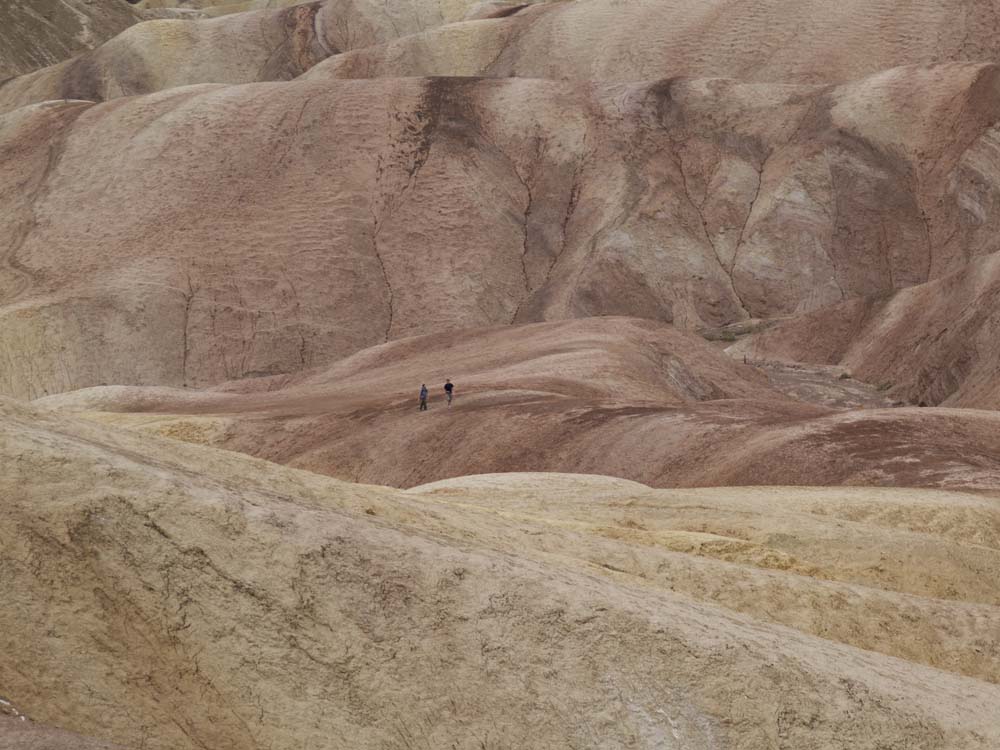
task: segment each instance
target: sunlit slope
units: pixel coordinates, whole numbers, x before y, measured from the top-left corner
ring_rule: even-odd
[[[934,748],[990,748],[1000,740],[991,708],[1000,698],[993,662],[972,655],[995,651],[988,640],[996,630],[996,576],[982,573],[997,564],[995,503],[962,495],[771,490],[670,494],[615,481],[512,476],[405,493],[338,482],[237,456],[48,416],[5,402],[0,434],[4,512],[0,517],[3,597],[12,605],[0,611],[4,659],[0,671],[7,696],[35,719],[135,747],[303,747],[312,743],[391,748],[403,736],[426,737],[431,746],[476,742],[488,735],[521,747],[561,747],[572,741],[615,746],[676,736],[689,748],[771,748],[779,735],[801,747],[848,748],[876,735],[880,742]],[[886,642],[869,626],[888,617],[916,639]],[[883,551],[858,556],[851,545],[869,536]],[[894,558],[920,552],[923,576]],[[766,597],[796,603],[796,608],[760,606]],[[960,530],[970,521],[981,530],[973,541]],[[769,537],[753,530],[759,521],[774,526]]]

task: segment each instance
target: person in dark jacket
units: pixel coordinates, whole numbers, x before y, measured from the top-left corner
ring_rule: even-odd
[[[453,395],[453,391],[454,387],[450,379],[447,379],[444,386],[444,390],[446,394],[446,398],[449,408],[452,402]]]
[[[428,409],[427,401],[428,395],[428,390],[425,384],[422,384],[420,391],[419,397],[420,403],[419,410],[423,411]]]

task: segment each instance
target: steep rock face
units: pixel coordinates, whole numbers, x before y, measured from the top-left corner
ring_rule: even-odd
[[[997,178],[987,159],[1000,100],[994,66],[953,65],[895,71],[839,88],[746,85],[720,80],[598,86],[543,81],[435,79],[332,81],[320,69],[289,83],[191,87],[94,106],[76,102],[28,106],[5,115],[1,126],[0,221],[12,240],[0,268],[0,357],[0,391],[25,398],[102,383],[202,385],[317,366],[388,339],[470,327],[602,315],[642,316],[691,329],[808,311],[849,297],[882,293],[937,277],[995,247]]]
[[[7,0],[0,5],[0,81],[57,63],[79,53],[92,49],[142,19],[124,0]]]
[[[734,352],[754,358],[841,364],[859,378],[881,385],[895,397],[923,405],[989,409],[1000,409],[1000,387],[996,375],[1000,362],[1000,348],[997,344],[1000,327],[1000,255],[995,253],[975,261],[946,277],[889,295],[860,298],[796,318],[757,335],[734,347]]]
[[[452,746],[483,744],[529,748],[658,746],[675,740],[691,750],[770,750],[779,740],[803,748],[856,748],[870,741],[939,750],[988,750],[1000,741],[992,707],[1000,700],[995,659],[974,656],[976,643],[995,654],[997,509],[990,499],[946,493],[744,492],[656,493],[637,484],[596,478],[520,476],[483,478],[408,493],[346,484],[237,456],[60,419],[4,401],[0,423],[0,499],[0,593],[9,605],[0,609],[0,679],[9,698],[38,720],[132,747],[181,749]],[[879,637],[873,613],[910,633],[905,651]],[[977,528],[976,544],[964,537],[967,525]]]

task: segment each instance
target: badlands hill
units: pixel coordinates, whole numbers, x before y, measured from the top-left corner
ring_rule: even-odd
[[[142,0],[13,0],[0,6],[0,80],[0,133],[0,711],[0,749],[259,750],[351,748],[684,748],[688,750],[994,750],[1000,746],[1000,275],[1000,5],[973,1],[575,0],[521,4],[504,0]],[[433,391],[429,412],[415,408],[421,382]],[[451,408],[441,398],[445,377],[458,385]]]
[[[1000,409],[1000,384],[996,377],[1000,361],[1000,348],[997,343],[1000,284],[997,254],[991,254],[973,261],[945,277],[891,294],[855,299],[789,321],[736,346],[736,353],[759,358],[845,366],[865,381],[884,384],[892,396],[917,403],[976,408]]]
[[[997,67],[953,64],[928,68],[902,68],[835,88],[694,80],[602,85],[535,80],[425,79],[335,80],[318,70],[286,83],[190,87],[105,103],[53,102],[20,107],[0,118],[0,229],[11,239],[0,266],[0,392],[26,399],[101,384],[199,386],[320,366],[376,344],[422,333],[603,315],[626,315],[664,321],[689,331],[816,310],[852,298],[881,295],[942,277],[995,250],[998,179],[991,157],[1000,102]]]
[[[753,3],[730,0],[644,0],[622,3],[611,0],[523,3],[506,0],[405,0],[388,4],[374,0],[322,0],[294,5],[286,0],[147,0],[139,6],[156,11],[175,6],[218,18],[199,20],[155,20],[130,30],[95,53],[18,81],[6,99],[107,98],[199,82],[235,83],[289,78],[325,57],[334,56],[327,66],[328,74],[345,77],[478,76],[617,81],[653,80],[668,77],[737,77],[744,81],[818,84],[846,82],[904,65],[1000,61],[1000,11],[993,2],[876,0],[831,3],[826,0],[769,0]]]
[[[573,471],[623,477],[659,487],[746,485],[861,485],[992,489],[1000,486],[1000,415],[994,412],[911,408],[870,408],[889,405],[874,388],[860,404],[849,390],[859,384],[832,374],[802,394],[806,373],[791,368],[784,377],[737,362],[695,335],[681,333],[669,325],[633,319],[599,318],[555,323],[484,329],[406,339],[367,349],[332,366],[295,375],[233,382],[212,390],[108,386],[52,396],[35,402],[47,408],[192,442],[218,446],[353,481],[407,487],[445,478],[492,471]],[[425,381],[433,392],[428,413],[417,411],[416,390]],[[450,409],[444,403],[442,385],[447,377],[458,383],[457,398]]]
[[[515,49],[527,51],[534,26],[594,14],[604,5],[593,0],[532,6],[511,14],[498,7],[422,0],[394,6],[328,1],[193,19],[139,23],[98,50],[0,86],[1,230],[10,239],[0,267],[0,392],[25,399],[101,384],[196,386],[323,366],[375,344],[419,334],[601,315],[625,315],[665,321],[687,330],[714,329],[748,320],[813,314],[806,337],[813,348],[846,330],[831,305],[870,309],[896,293],[953,332],[937,343],[912,347],[915,327],[870,346],[845,334],[867,354],[852,357],[787,351],[789,340],[752,346],[755,357],[843,363],[905,402],[995,407],[989,386],[970,384],[968,398],[956,396],[968,376],[989,378],[992,348],[986,342],[948,364],[969,339],[951,326],[954,302],[944,291],[990,265],[996,249],[998,72],[987,60],[985,6],[955,3],[946,25],[941,5],[870,3],[864,7],[760,2],[709,14],[706,5],[624,5],[622,24],[666,13],[685,40],[736,32],[762,56],[770,33],[782,52],[810,65],[827,58],[790,47],[785,20],[801,12],[843,50],[843,60],[872,68],[845,73],[823,62],[831,80],[867,74],[836,86],[685,78],[643,82],[458,78],[337,80],[356,46],[372,55],[393,39],[430,44],[427,34],[526,25]],[[639,43],[628,59],[662,61],[662,70],[627,75],[726,74],[753,80],[816,80],[783,62],[766,75],[724,46],[701,67],[671,62]],[[579,30],[552,38],[583,45],[589,37]],[[293,78],[289,82],[235,86],[222,83]],[[678,55],[701,59],[691,46],[671,45]],[[545,61],[573,60],[546,45]],[[454,41],[449,50],[487,49]],[[925,66],[879,69],[883,64],[918,63]]]
[[[961,61],[1000,61],[1000,7],[991,2],[908,0],[761,0],[753,3],[730,0],[576,0],[529,5],[507,18],[476,24],[456,24],[356,51],[330,62],[331,69],[346,77],[451,75],[625,81],[681,76],[704,77],[736,77],[752,82],[837,83],[864,77],[896,66]]]
[[[199,10],[176,17],[162,6],[175,3],[148,2],[143,5],[153,19],[128,29],[94,51],[9,82],[0,95],[0,110],[28,102],[62,98],[96,101],[163,90],[195,83],[239,83],[292,79],[327,57],[417,34],[467,18],[503,14],[509,3],[477,3],[472,0],[397,0],[391,3],[374,0],[317,0],[308,3],[270,0],[251,0],[229,4],[212,2],[181,4],[180,11]],[[121,4],[125,0],[102,0]]]
[[[0,592],[9,606],[0,609],[0,685],[30,719],[135,748],[466,747],[586,747],[793,748],[906,747],[987,750],[1000,742],[993,708],[1000,699],[997,574],[1000,569],[1000,515],[995,501],[956,493],[880,490],[656,491],[622,480],[553,475],[471,478],[405,492],[345,483],[239,456],[48,415],[5,400],[0,425],[0,494],[6,501],[0,520]]]

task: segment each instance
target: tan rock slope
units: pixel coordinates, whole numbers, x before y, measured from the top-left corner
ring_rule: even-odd
[[[961,61],[1000,62],[1000,10],[995,3],[960,0],[760,0],[752,3],[729,0],[576,0],[528,6],[514,15],[484,23],[455,24],[357,51],[330,62],[337,74],[352,77],[449,75],[627,81],[679,76],[706,77],[737,77],[751,82],[838,83],[875,74],[897,66]]]
[[[94,48],[141,20],[141,16],[132,9],[125,0],[5,0],[0,6],[0,81],[60,62],[80,53]]]
[[[389,3],[376,0],[317,0],[310,2],[252,0],[233,4],[201,3],[181,4],[181,11],[197,7],[199,12],[156,18],[128,29],[90,53],[8,82],[0,95],[0,110],[27,103],[65,98],[100,101],[199,83],[241,83],[292,79],[328,56],[409,36],[480,13],[491,14],[472,0],[408,0]],[[161,10],[162,3],[146,4],[150,14],[170,12]],[[505,4],[501,3],[495,12],[502,13]],[[125,0],[102,0],[107,3]]]
[[[634,315],[694,329],[808,311],[861,295],[881,294],[936,278],[994,250],[997,178],[990,160],[1000,96],[993,66],[949,65],[925,69],[899,69],[841,87],[761,86],[718,80],[606,85],[520,80],[416,79],[336,82],[319,70],[288,83],[184,88],[97,105],[69,101],[22,107],[0,120],[0,228],[11,240],[0,267],[0,393],[29,398],[98,384],[204,385],[319,366],[389,339],[482,326],[604,315]]]
[[[530,475],[469,479],[407,493],[348,484],[238,456],[54,417],[3,401],[0,537],[0,592],[9,606],[0,609],[0,679],[9,698],[32,718],[126,746],[152,748],[447,747],[681,746],[687,748],[855,748],[860,747],[993,748],[1000,738],[992,707],[999,701],[997,660],[1000,513],[995,500],[940,492],[744,490],[660,492],[620,480]],[[908,636],[886,638],[873,617],[879,621]]]
[[[295,376],[235,382],[215,390],[101,387],[46,398],[37,403],[50,409],[81,412],[99,421],[233,450],[353,481],[407,487],[443,478],[498,471],[573,471],[623,477],[659,487],[750,485],[860,485],[992,489],[1000,486],[1000,414],[984,411],[844,408],[835,404],[851,382],[830,378],[825,389],[827,406],[789,396],[788,382],[772,383],[758,369],[740,364],[693,335],[680,333],[668,325],[632,319],[604,318],[479,330],[406,339],[363,351],[328,368]],[[429,412],[417,411],[416,392],[422,382],[432,391]],[[458,385],[456,402],[446,408],[442,387],[448,377]]]

